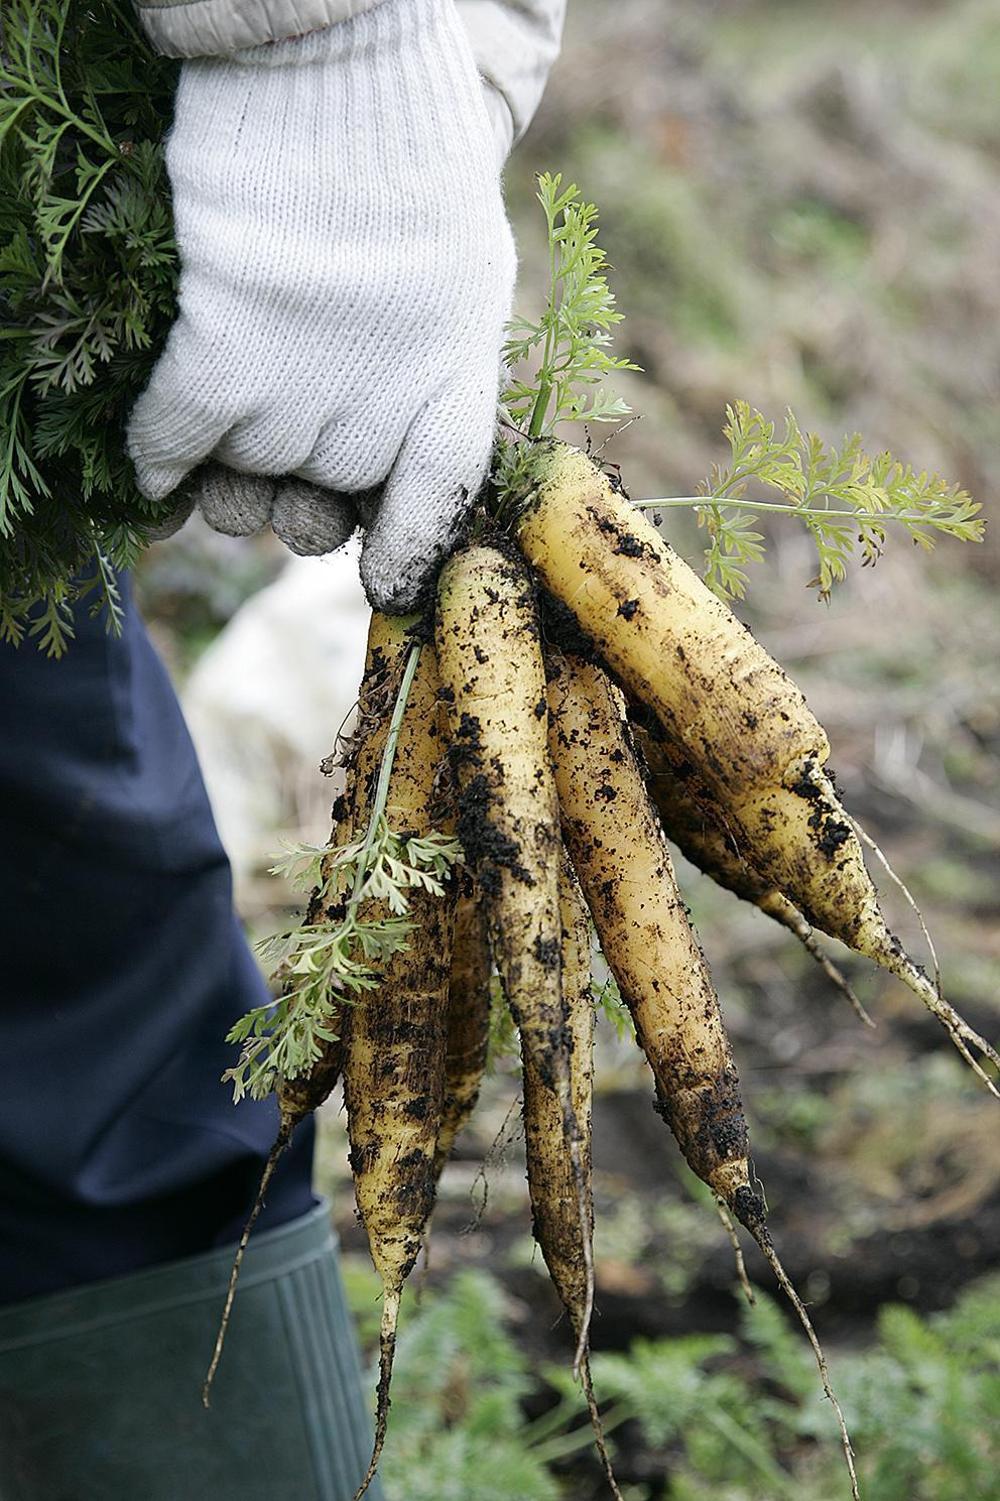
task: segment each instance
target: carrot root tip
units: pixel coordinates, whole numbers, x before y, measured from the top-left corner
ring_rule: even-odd
[[[386,1288],[384,1297],[380,1333],[379,1374],[376,1396],[377,1405],[375,1434],[372,1453],[366,1473],[352,1500],[359,1501],[368,1489],[377,1472],[387,1430],[389,1409],[391,1404],[390,1390],[396,1343],[396,1334],[401,1296],[401,1287]]]

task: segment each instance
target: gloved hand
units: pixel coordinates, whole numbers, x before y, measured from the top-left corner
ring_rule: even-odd
[[[502,334],[513,290],[515,251],[500,192],[497,148],[480,81],[453,0],[385,0],[360,15],[304,37],[183,64],[167,155],[182,268],[178,316],[148,386],[134,407],[127,438],[141,490],[150,498],[163,499],[203,460],[215,460],[193,478],[193,492],[215,529],[242,536],[267,524],[297,553],[322,553],[339,546],[360,522],[367,528],[360,571],[372,604],[397,614],[412,607],[451,542],[486,473],[494,430]]]

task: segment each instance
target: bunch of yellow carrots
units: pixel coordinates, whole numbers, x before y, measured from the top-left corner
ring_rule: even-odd
[[[335,845],[359,839],[368,825],[404,663],[412,664],[404,713],[396,718],[385,817],[406,834],[456,833],[465,857],[442,889],[412,893],[410,940],[385,961],[377,987],[331,1007],[328,1042],[306,1073],[278,1084],[284,1136],[343,1079],[357,1202],[384,1290],[376,1445],[362,1493],[374,1474],[385,1432],[400,1293],[424,1240],[441,1169],[477,1098],[486,1060],[493,971],[521,1036],[527,1168],[535,1235],[577,1338],[576,1360],[610,1484],[617,1496],[589,1376],[588,1335],[593,1299],[590,1151],[594,1006],[591,978],[591,920],[653,1074],[657,1106],[693,1170],[761,1246],[803,1319],[831,1397],[821,1350],[769,1241],[763,1200],[752,1173],[738,1076],[711,976],[675,881],[668,838],[713,877],[794,930],[836,977],[812,930],[835,937],[900,978],[922,998],[987,1085],[998,1055],[952,1009],[887,928],[857,835],[827,772],[828,741],[797,686],[586,455],[554,441],[539,445],[530,489],[509,527],[470,542],[449,559],[439,578],[433,623],[375,616]],[[858,1493],[849,1439],[837,1406],[853,1495]],[[335,920],[316,893],[309,921]]]

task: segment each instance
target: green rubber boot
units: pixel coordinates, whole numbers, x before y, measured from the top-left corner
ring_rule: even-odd
[[[368,1465],[372,1432],[354,1335],[344,1298],[327,1206],[321,1205],[300,1220],[259,1235],[249,1247],[209,1411],[202,1406],[201,1386],[213,1347],[232,1259],[231,1248],[0,1309],[0,1499],[7,1501],[351,1501]],[[367,1495],[383,1501],[377,1480]]]

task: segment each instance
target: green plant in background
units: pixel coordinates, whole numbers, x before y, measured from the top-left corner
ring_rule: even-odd
[[[809,1358],[775,1302],[758,1292],[756,1306],[743,1309],[741,1339],[717,1335],[634,1341],[626,1354],[595,1354],[592,1365],[608,1432],[618,1433],[624,1474],[641,1450],[644,1474],[660,1471],[656,1484],[624,1488],[633,1501],[829,1501],[843,1485],[824,1447],[829,1419]],[[580,1480],[564,1475],[567,1462],[590,1447],[582,1400],[569,1372],[549,1365],[539,1373],[551,1396],[548,1409],[532,1422],[524,1419],[523,1404],[540,1386],[505,1322],[506,1298],[496,1281],[482,1272],[464,1272],[448,1288],[407,1311],[398,1351],[393,1428],[385,1450],[384,1481],[391,1501],[576,1501]],[[858,1449],[866,1501],[995,1501],[1000,1449],[1000,1277],[970,1287],[952,1311],[923,1319],[900,1305],[882,1309],[877,1348],[837,1359],[837,1374]],[[372,1277],[349,1264],[348,1291],[361,1317],[373,1307]]]
[[[392,1501],[559,1501],[560,1488],[546,1466],[544,1453],[525,1430],[521,1404],[535,1385],[527,1359],[510,1336],[504,1322],[504,1295],[498,1283],[482,1273],[466,1272],[455,1278],[445,1296],[429,1299],[408,1321],[400,1336],[393,1401],[394,1425],[387,1440],[382,1469],[384,1488]]]
[[[120,605],[115,573],[133,564],[144,543],[145,524],[154,523],[177,504],[152,505],[139,494],[123,445],[124,417],[149,374],[173,317],[178,266],[160,141],[170,117],[178,64],[154,54],[139,32],[128,0],[5,0],[0,26],[0,532],[0,638],[18,643],[27,632],[50,655],[61,655],[73,633],[73,604],[84,599],[117,630]]]
[[[581,111],[569,145],[578,181],[585,181],[602,212],[602,229],[619,297],[646,331],[666,323],[669,346],[730,348],[745,335],[745,324],[758,306],[752,266],[726,233],[721,233],[717,204],[707,201],[700,182],[693,181],[631,128],[604,118],[602,111]],[[650,352],[654,363],[659,352],[654,339]],[[516,174],[519,166],[516,155],[509,170]]]

